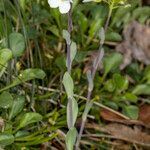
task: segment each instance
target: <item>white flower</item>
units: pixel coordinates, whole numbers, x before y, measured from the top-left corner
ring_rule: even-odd
[[[68,13],[71,7],[70,1],[71,2],[73,1],[71,0],[48,0],[48,2],[51,8],[58,8],[59,6],[59,11],[63,14],[67,13],[67,11]]]

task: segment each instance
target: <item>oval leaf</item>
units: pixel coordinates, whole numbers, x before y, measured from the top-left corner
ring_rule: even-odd
[[[71,42],[71,41],[69,32],[67,30],[63,30],[63,37],[66,41],[69,46]]]
[[[24,115],[21,119],[18,127],[17,130],[19,130],[19,129],[24,127],[32,123],[38,122],[42,120],[42,116],[38,113],[32,112],[31,112],[24,114]]]
[[[136,103],[138,100],[137,96],[131,93],[128,93],[128,92],[124,94],[121,99],[124,100],[126,100],[130,102]]]
[[[27,69],[23,71],[22,71],[18,77],[13,80],[12,84],[9,84],[11,85],[4,87],[6,88],[1,89],[0,92],[1,92],[8,89],[20,84],[23,82],[24,82],[38,78],[36,79],[43,79],[45,76],[45,74],[43,70],[39,69]]]
[[[43,70],[39,69],[27,69],[23,71],[22,71],[18,77],[19,78],[14,79],[13,84],[18,84],[18,83],[27,81],[32,80],[37,78],[38,79],[43,79],[45,76],[45,74]]]
[[[23,35],[19,33],[11,33],[9,36],[9,42],[10,48],[12,51],[14,57],[18,57],[22,55],[25,49],[25,41]]]
[[[67,72],[66,72],[63,77],[63,81],[62,81],[66,91],[68,98],[72,98],[73,96],[73,92],[74,86],[73,81],[69,73]]]
[[[138,85],[134,88],[132,93],[136,95],[150,95],[150,84],[140,84],[142,85]]]
[[[125,106],[123,109],[123,113],[129,117],[129,118],[134,119],[138,119],[139,109],[137,106],[131,105],[129,106]]]
[[[71,52],[71,63],[73,61],[76,55],[77,51],[77,47],[76,43],[72,41],[71,44],[71,48],[70,46]]]
[[[127,78],[122,76],[121,75],[116,73],[116,74],[113,75],[113,80],[117,89],[117,90],[122,91],[128,89],[129,82]]]
[[[71,101],[72,107],[72,112],[69,111],[71,111],[70,108],[69,102],[68,101],[67,108],[67,120],[68,128],[71,128],[72,126],[71,120],[73,120],[73,127],[75,123],[77,118],[78,112],[78,106],[77,102],[74,98],[70,98],[69,101]],[[71,113],[73,116],[70,116]]]
[[[12,106],[10,110],[9,117],[10,120],[13,118],[22,111],[23,108],[25,103],[25,97],[21,96],[18,96],[13,102]]]
[[[94,86],[93,81],[92,74],[90,70],[87,71],[88,87],[88,91],[92,91]]]
[[[99,34],[100,40],[101,38],[100,44],[103,45],[105,41],[105,31],[103,27],[102,27]]]
[[[84,112],[82,116],[83,121],[86,121],[87,116],[89,112],[92,107],[93,103],[93,100],[92,100],[86,104]]]
[[[4,133],[0,134],[0,148],[2,145],[2,147],[12,144],[14,141],[14,136],[11,134],[7,134]]]
[[[5,92],[5,90],[0,96],[0,107],[4,108],[8,109],[7,108],[11,107],[13,102],[13,98],[9,92]]]
[[[106,35],[106,40],[109,41],[118,42],[122,41],[122,38],[120,34],[116,32],[108,32]]]
[[[76,128],[72,127],[74,128],[70,128],[66,136],[66,144],[67,150],[73,150],[74,145],[76,140],[77,135],[77,131]]]
[[[114,91],[116,87],[114,82],[111,78],[110,80],[107,80],[104,85],[104,89],[110,92],[113,92]]]
[[[12,57],[12,52],[8,49],[3,49],[1,50],[0,51],[0,70],[3,68]]]
[[[119,53],[115,53],[111,54],[111,55],[104,58],[104,72],[105,76],[113,69],[117,67],[121,64],[123,58],[121,54]]]

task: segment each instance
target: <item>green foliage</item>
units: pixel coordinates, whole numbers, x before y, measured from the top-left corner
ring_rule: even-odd
[[[66,142],[67,150],[73,150],[74,145],[76,140],[77,134],[77,130],[73,127],[74,128],[70,128],[66,136]]]
[[[44,70],[43,72],[41,69],[27,69],[25,70],[24,70],[20,73],[18,77],[14,79],[12,83],[4,88],[0,90],[0,92],[1,92],[8,89],[18,85],[24,82],[38,78],[36,79],[43,79],[45,76]]]
[[[70,46],[71,50],[71,57],[70,55],[71,59],[71,64],[74,59],[76,55],[77,51],[77,47],[76,43],[72,41],[71,44],[71,48]]]
[[[74,84],[72,79],[69,73],[67,72],[66,72],[63,77],[63,81],[62,81],[66,91],[68,98],[73,98],[73,96]]]
[[[123,100],[128,100],[130,102],[136,103],[138,100],[137,96],[135,94],[131,93],[127,93],[129,92],[125,93],[122,97]]]
[[[84,120],[82,121],[86,121],[87,117],[87,116],[89,112],[92,107],[93,103],[92,99],[85,107],[85,109],[83,113],[82,119]]]
[[[13,102],[13,98],[9,92],[4,91],[4,92],[0,94],[0,107],[3,108],[7,109],[7,108],[11,107]]]
[[[106,40],[111,41],[118,42],[122,41],[122,36],[116,32],[108,32],[106,35]]]
[[[88,85],[88,91],[92,91],[94,86],[92,75],[91,71],[87,71],[87,75]]]
[[[133,19],[137,19],[140,21],[138,22],[144,23],[150,16],[150,12],[149,14],[150,10],[150,7],[138,7],[140,8],[136,8],[133,12],[133,16],[132,14]]]
[[[14,136],[11,134],[6,134],[8,133],[4,134],[6,133],[1,133],[0,136],[0,146],[3,147],[4,147],[13,143],[14,141]]]
[[[67,120],[68,128],[71,128],[72,126],[70,123],[72,121],[70,120],[72,117],[73,121],[73,125],[75,124],[77,118],[78,112],[78,105],[76,100],[72,97],[70,100],[71,101],[72,109],[72,113],[71,114],[73,114],[73,116],[70,116],[70,108],[70,103],[67,104],[67,117],[68,115]]]
[[[110,101],[105,101],[104,104],[109,107],[115,110],[118,110],[119,109],[119,105],[118,107],[117,103]]]
[[[124,106],[123,111],[123,113],[129,117],[129,118],[134,119],[138,119],[139,108],[136,106],[131,105],[129,106]]]
[[[113,79],[116,89],[120,91],[123,91],[129,88],[128,87],[129,82],[127,78],[122,76],[119,74],[114,74],[113,77]]]
[[[144,103],[149,103],[150,87],[150,68],[143,66],[137,61],[133,63],[123,71],[118,69],[124,57],[119,53],[115,52],[115,45],[123,40],[122,31],[126,25],[135,20],[143,24],[147,24],[150,16],[149,12],[150,8],[146,6],[141,7],[138,1],[130,1],[131,7],[127,7],[127,1],[117,0],[99,0],[98,3],[83,3],[78,0],[73,1],[73,30],[71,36],[67,31],[62,29],[67,29],[67,15],[60,15],[58,10],[49,8],[47,4],[47,0],[36,0],[32,1],[28,0],[15,1],[5,0],[0,0],[0,92],[0,147],[7,150],[34,149],[38,149],[42,145],[46,145],[51,148],[60,140],[58,134],[64,135],[60,142],[63,142],[66,132],[66,144],[68,150],[72,150],[77,137],[77,130],[69,123],[72,118],[74,127],[77,117],[81,117],[82,111],[85,106],[85,98],[87,90],[87,83],[90,85],[88,90],[94,89],[91,97],[92,101],[86,107],[83,117],[85,121],[88,113],[96,119],[89,119],[89,123],[99,124],[104,123],[99,114],[100,109],[93,104],[94,101],[100,105],[104,105],[117,111],[132,119],[138,119],[139,111],[139,104]],[[91,73],[87,74],[88,82],[83,72],[84,68],[89,67],[94,64],[90,61],[96,57],[88,57],[93,51],[98,49],[99,43],[99,35],[105,52],[103,64],[93,81]],[[66,50],[66,46],[65,39],[67,44],[71,44],[71,65],[73,63],[71,74],[67,72],[63,75],[64,70],[66,70],[65,54]],[[112,149],[106,144],[103,145],[97,142],[88,140],[88,148],[86,144],[82,144],[81,149],[98,149],[102,145],[104,149]],[[104,35],[104,30],[99,34],[99,30],[104,27],[109,12],[109,8],[113,9],[113,14],[110,21],[108,31]],[[69,98],[72,106],[72,117],[70,114],[69,104],[67,104],[67,98]],[[66,92],[64,92],[60,83],[63,83]],[[70,129],[67,134],[67,124]],[[90,131],[87,127],[87,133]],[[91,129],[90,132],[96,132]],[[63,82],[59,80],[63,78]],[[87,136],[85,140],[87,143]]]
[[[150,66],[148,66],[145,68],[143,80],[145,81],[146,80],[149,85],[150,81]]]
[[[24,53],[25,47],[25,41],[23,35],[19,33],[12,33],[9,35],[9,39],[7,40],[9,40],[9,44],[10,48],[12,51],[13,56],[15,57],[19,57],[20,56]]]
[[[119,53],[114,53],[104,58],[104,76],[106,76],[111,70],[116,68],[117,67],[121,64],[123,58],[121,54]]]
[[[141,85],[137,85],[133,90],[133,94],[138,95],[150,95],[150,85],[148,84],[139,84]]]
[[[63,38],[65,39],[67,44],[70,44],[71,42],[70,35],[67,30],[63,30]]]
[[[1,50],[0,51],[0,71],[4,68],[5,69],[7,63],[12,57],[12,52],[8,49],[3,49]]]
[[[40,69],[27,69],[23,71],[19,74],[18,78],[14,79],[13,84],[16,84],[14,85],[19,84],[21,83],[19,82],[25,82],[36,78],[39,79],[43,79],[45,77],[45,73]]]
[[[25,97],[21,96],[17,96],[17,98],[16,96],[11,107],[9,114],[9,118],[10,120],[19,114],[23,109],[25,102]]]
[[[25,116],[22,117],[18,126],[17,129],[18,130],[24,127],[25,127],[30,124],[41,121],[42,120],[42,116],[38,113],[30,112],[23,115]]]
[[[104,89],[109,92],[113,92],[114,91],[116,87],[115,88],[114,80],[110,79],[109,80],[108,79],[104,85]]]

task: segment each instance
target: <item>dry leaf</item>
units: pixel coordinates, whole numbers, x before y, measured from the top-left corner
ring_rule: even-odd
[[[147,146],[150,147],[150,135],[148,133],[150,132],[146,132],[139,130],[141,129],[137,127],[139,126],[135,126],[135,128],[133,129],[130,127],[129,126],[118,123],[111,123],[105,126],[101,126],[97,124],[91,123],[93,124],[89,123],[89,124],[87,123],[85,127],[91,129],[97,130],[98,131],[109,134],[112,136],[112,139],[116,139],[125,141],[131,143],[138,144],[143,146]]]
[[[118,115],[106,109],[102,109],[100,112],[100,116],[105,120],[110,121],[115,121],[116,122],[118,120],[125,120],[125,119]]]
[[[125,125],[114,123],[108,125],[106,125],[105,128],[108,133],[112,135],[118,139],[125,140],[125,141],[137,144],[148,146],[150,146],[150,135],[146,133],[136,129],[132,129],[132,128]]]
[[[125,28],[123,32],[124,37],[124,41],[121,43],[116,47],[116,51],[120,52],[124,55],[124,59],[123,64],[119,67],[122,69],[123,69],[128,65],[131,63],[133,58],[147,65],[149,65],[150,63],[150,41],[149,43],[150,35],[150,28],[148,26],[142,25],[135,21],[134,21]]]
[[[110,110],[103,109],[101,110],[100,115],[103,119],[107,121],[121,123],[127,125],[138,125],[143,126],[147,128],[150,128],[150,105],[149,107],[147,106],[143,107],[140,107],[139,119],[137,120],[129,120],[125,119],[122,117],[114,113],[109,111]]]
[[[141,106],[140,109],[139,116],[139,120],[143,122],[143,123],[148,125],[149,127],[150,125],[150,105],[149,104],[145,104]]]

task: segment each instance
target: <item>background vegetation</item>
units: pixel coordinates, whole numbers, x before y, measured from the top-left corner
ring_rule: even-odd
[[[56,149],[60,150],[65,149],[65,143],[64,138],[67,131],[66,112],[67,98],[62,83],[62,78],[66,68],[65,60],[66,58],[66,44],[62,34],[63,29],[67,29],[67,15],[61,15],[57,9],[51,9],[46,0],[0,0],[0,95],[0,131],[0,145],[1,149],[11,150]],[[139,116],[144,115],[149,117],[150,111],[149,102],[150,94],[150,63],[145,63],[134,58],[130,64],[122,69],[119,66],[123,63],[125,51],[123,54],[116,51],[118,45],[126,39],[123,33],[125,27],[135,21],[139,22],[142,25],[149,26],[150,12],[150,7],[146,4],[139,0],[132,0],[129,7],[120,7],[115,9],[112,15],[107,33],[104,47],[105,51],[105,55],[103,59],[103,63],[96,74],[94,82],[95,87],[92,97],[94,104],[88,116],[87,123],[81,144],[81,149],[138,149],[149,146],[150,138],[148,134],[150,121]],[[73,7],[73,27],[72,38],[77,44],[78,51],[73,64],[72,72],[72,76],[75,86],[74,92],[79,106],[79,112],[76,127],[79,129],[81,121],[80,119],[86,103],[87,83],[86,72],[91,66],[91,60],[95,58],[97,50],[99,46],[99,29],[104,26],[108,13],[108,5],[104,3],[83,3],[78,0],[74,0]],[[132,133],[130,126],[134,126],[142,128],[135,138],[124,137],[122,137],[115,131],[110,130],[110,122],[116,123],[113,127],[119,131],[122,136],[124,132]],[[142,141],[137,139],[138,135],[143,135]],[[148,111],[142,113],[143,109]],[[144,109],[140,108],[144,105]],[[146,133],[146,137],[142,134]],[[122,125],[125,124],[126,128]]]

